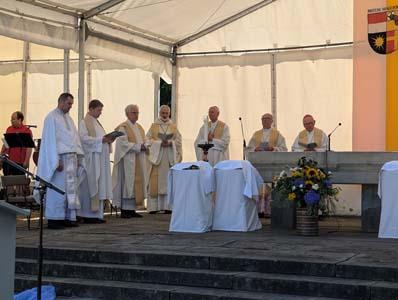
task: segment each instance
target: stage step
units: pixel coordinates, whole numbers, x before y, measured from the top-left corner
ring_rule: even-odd
[[[234,291],[241,291],[265,293],[281,293],[306,296],[327,297],[347,299],[398,299],[398,283],[330,277],[310,276],[303,275],[216,270],[192,268],[187,268],[156,266],[100,263],[89,263],[62,261],[45,261],[43,271],[45,276],[75,279],[83,278],[100,282],[107,281],[150,284],[171,286],[176,285],[181,286],[224,289]],[[18,258],[16,264],[16,274],[22,274],[33,275],[37,274],[36,260]]]
[[[291,274],[311,276],[332,277],[378,281],[398,282],[398,267],[384,266],[374,264],[368,265],[359,262],[355,263],[345,259],[333,261],[324,259],[310,260],[305,261],[292,258],[280,257],[276,256],[272,257],[254,257],[219,255],[205,255],[185,253],[155,252],[135,252],[131,253],[89,250],[67,249],[44,249],[44,259],[49,260],[94,263],[105,263],[127,265],[159,266],[195,269],[207,269],[225,271],[253,272],[264,273]],[[37,249],[29,247],[16,247],[16,254],[17,258],[24,258],[37,259]]]
[[[109,300],[150,300],[154,299],[159,300],[343,300],[336,298],[313,297],[286,295],[280,294],[253,292],[238,291],[223,289],[188,287],[173,285],[164,285],[154,284],[136,283],[117,281],[101,281],[78,278],[48,277],[43,277],[44,284],[51,284],[56,286],[57,295],[61,295],[64,297],[85,297]],[[36,280],[36,276],[17,274],[15,281],[15,285],[18,290],[26,289],[35,285]]]

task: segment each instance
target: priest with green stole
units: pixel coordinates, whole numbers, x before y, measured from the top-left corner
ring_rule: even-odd
[[[170,108],[166,105],[161,105],[159,113],[159,117],[151,126],[146,136],[149,144],[149,180],[147,204],[147,209],[150,214],[153,214],[159,211],[163,211],[166,213],[171,213],[167,203],[168,172],[172,166],[182,161],[182,150],[181,135],[177,128],[176,124],[170,120]]]
[[[316,151],[321,152],[327,150],[327,136],[322,130],[315,127],[315,121],[312,115],[307,114],[303,118],[303,123],[305,130],[301,131],[295,140],[292,147],[292,151],[296,152],[311,151]]]
[[[138,105],[127,105],[125,109],[127,120],[119,125],[115,130],[120,131],[125,134],[116,139],[113,173],[112,172],[113,200],[113,204],[121,208],[121,218],[143,217],[135,211],[136,209],[144,204],[143,202],[147,195],[146,190],[147,186],[146,179],[147,178],[146,153],[148,149],[144,129],[138,122],[139,110]]]

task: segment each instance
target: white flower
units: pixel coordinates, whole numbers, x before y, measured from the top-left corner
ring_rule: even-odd
[[[292,191],[293,191],[297,188],[295,186],[292,186]]]
[[[284,170],[280,172],[279,177],[280,178],[284,177],[286,174],[285,170]]]
[[[318,184],[314,184],[312,187],[313,190],[318,190],[319,188]]]
[[[331,175],[333,173],[330,171],[328,171],[328,174]]]
[[[303,184],[299,184],[301,185],[298,187],[303,188]]]

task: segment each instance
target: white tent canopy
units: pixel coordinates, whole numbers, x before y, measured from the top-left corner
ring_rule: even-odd
[[[244,120],[246,140],[261,126],[260,117],[264,112],[273,112],[278,129],[285,135],[289,148],[297,132],[302,128],[301,119],[306,112],[315,115],[317,126],[328,132],[340,121],[344,125],[335,135],[332,146],[336,150],[352,150],[352,71],[353,1],[343,0],[98,0],[1,0],[0,5],[0,35],[30,42],[30,51],[21,51],[27,45],[18,41],[19,55],[10,53],[0,54],[0,86],[9,91],[10,97],[0,101],[8,111],[0,114],[4,120],[15,106],[27,109],[28,119],[37,123],[63,87],[79,95],[79,119],[82,115],[87,101],[96,97],[104,100],[113,117],[104,123],[109,131],[124,117],[122,111],[124,105],[133,102],[140,104],[142,123],[149,126],[157,106],[156,93],[159,75],[173,83],[172,110],[183,136],[184,160],[194,159],[193,142],[209,105],[218,105],[221,110],[221,118],[231,126],[231,159],[240,159],[242,141],[238,116]],[[34,44],[69,50],[58,50],[47,63],[36,49],[40,48]]]

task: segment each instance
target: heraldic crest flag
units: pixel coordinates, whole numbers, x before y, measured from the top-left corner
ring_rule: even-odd
[[[368,11],[368,38],[369,44],[373,50],[377,53],[382,54],[388,54],[394,52],[398,47],[398,7],[385,7],[387,8],[372,9]]]

